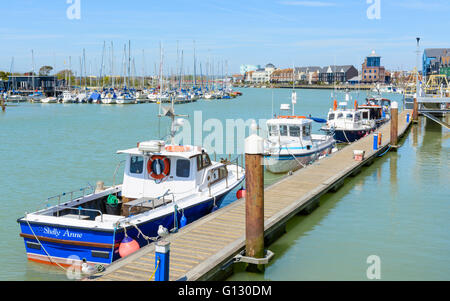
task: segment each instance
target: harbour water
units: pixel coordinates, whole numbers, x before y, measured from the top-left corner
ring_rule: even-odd
[[[287,234],[269,247],[277,254],[262,276],[239,271],[229,280],[366,280],[367,258],[370,254],[381,257],[382,279],[389,280],[430,279],[442,280],[450,278],[450,234],[447,230],[450,213],[450,204],[448,198],[449,134],[431,121],[422,119],[420,126],[412,130],[397,153],[389,153],[351,180],[335,194],[326,195],[319,208],[309,216],[297,218],[289,224]],[[62,104],[21,104],[0,115],[0,169],[2,188],[2,208],[0,218],[3,223],[0,238],[7,247],[0,250],[1,280],[66,280],[65,273],[58,268],[27,261],[16,218],[42,207],[46,198],[60,193],[95,184],[96,180],[104,180],[106,185],[112,184],[115,168],[123,158],[115,151],[135,146],[136,142],[161,137],[167,133],[169,120],[162,120],[160,126],[157,118],[158,108],[157,104],[124,105]],[[200,101],[176,106],[176,113],[189,115],[194,138],[194,116],[196,111],[202,111],[203,121],[213,118],[220,120],[225,125],[227,119],[269,119],[273,112],[277,113],[280,103],[290,103],[290,89],[242,89],[244,95],[233,100]],[[325,118],[332,103],[330,96],[331,90],[299,90],[296,110],[297,114]],[[362,103],[367,93],[354,91],[352,95]],[[266,184],[272,183],[281,177],[266,173]],[[235,200],[235,193],[231,193],[225,201],[224,206]],[[394,100],[400,101],[400,95],[385,95]],[[121,182],[121,169],[115,183]],[[209,134],[205,129],[203,139]]]

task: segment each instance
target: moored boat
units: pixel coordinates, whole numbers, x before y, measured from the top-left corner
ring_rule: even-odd
[[[30,260],[61,265],[70,265],[84,261],[91,265],[98,264],[105,266],[125,255],[120,251],[122,246],[133,240],[141,247],[153,242],[158,235],[157,229],[161,226],[173,232],[218,208],[227,194],[243,182],[245,174],[243,167],[226,162],[213,162],[204,148],[198,146],[174,144],[173,139],[177,127],[181,126],[182,122],[175,120],[173,111],[166,115],[172,117],[171,143],[157,140],[139,142],[136,147],[116,152],[126,156],[122,184],[105,187],[99,185],[88,194],[84,188],[80,197],[74,197],[74,192],[57,195],[58,204],[32,213],[28,213],[18,219],[21,231],[20,236],[24,239],[27,256]]]

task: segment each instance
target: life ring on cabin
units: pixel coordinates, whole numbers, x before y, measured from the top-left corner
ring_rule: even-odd
[[[186,146],[176,145],[165,146],[165,150],[169,152],[189,152],[191,150],[190,147]]]
[[[170,159],[166,157],[157,155],[151,157],[148,161],[147,165],[147,169],[149,176],[157,180],[161,180],[168,176],[170,172]],[[159,171],[158,168],[158,164],[159,166]]]

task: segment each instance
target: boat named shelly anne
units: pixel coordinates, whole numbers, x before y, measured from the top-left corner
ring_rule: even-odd
[[[122,184],[104,188],[101,184],[91,193],[86,193],[84,188],[80,197],[74,197],[74,192],[62,194],[55,197],[59,204],[31,213],[27,213],[17,220],[21,230],[20,236],[24,239],[27,256],[29,260],[66,266],[76,263],[86,262],[91,265],[108,265],[122,256],[121,246],[126,244],[132,239],[142,247],[157,239],[159,226],[173,231],[206,215],[218,208],[227,194],[243,182],[245,173],[243,168],[228,161],[213,162],[203,147],[188,145],[175,145],[173,142],[176,131],[182,124],[182,119],[174,120],[173,103],[172,108],[166,109],[166,115],[172,117],[171,143],[161,140],[139,142],[136,147],[116,152],[126,156]],[[61,201],[66,197],[69,201]]]

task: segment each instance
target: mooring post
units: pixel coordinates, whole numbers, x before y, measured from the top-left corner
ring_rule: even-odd
[[[414,98],[413,111],[413,122],[416,123],[418,122],[418,105],[417,98]]]
[[[5,101],[4,102],[4,97],[3,93],[1,93],[0,100],[1,107],[3,112],[5,112],[6,108]]]
[[[391,105],[391,109],[390,113],[391,117],[390,138],[390,143],[391,147],[395,148],[397,147],[398,139],[398,103],[394,101]]]
[[[155,281],[169,281],[169,271],[170,249],[170,243],[165,241],[159,241],[155,246],[155,270],[156,268],[155,277]]]
[[[263,156],[264,150],[264,139],[254,134],[245,139],[245,162],[246,184],[246,256],[256,258],[264,258],[264,174]],[[264,266],[259,266],[258,270],[264,269]]]

